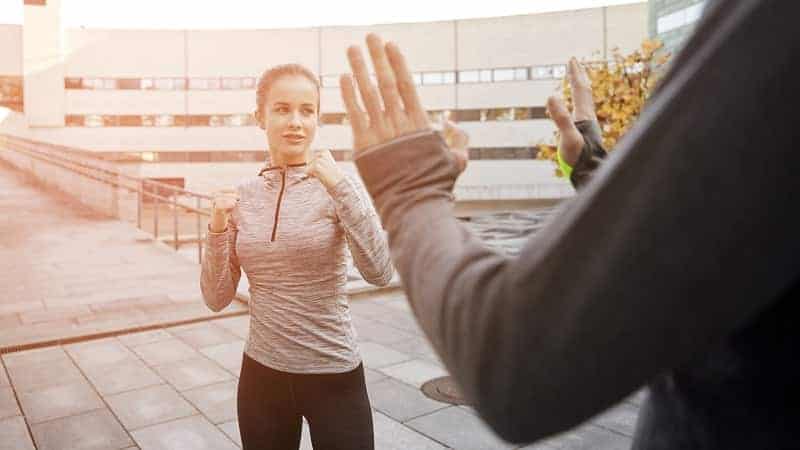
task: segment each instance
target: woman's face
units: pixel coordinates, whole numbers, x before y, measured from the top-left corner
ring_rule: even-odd
[[[269,147],[273,155],[284,164],[302,163],[306,160],[308,148],[314,139],[318,124],[318,94],[316,86],[309,80],[303,76],[295,75],[286,75],[275,80],[269,89],[264,107],[263,125],[266,131]]]

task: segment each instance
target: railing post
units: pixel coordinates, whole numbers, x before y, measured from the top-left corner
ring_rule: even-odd
[[[178,224],[178,211],[177,194],[174,190],[172,196],[173,200],[172,204],[173,208],[173,215],[174,247],[176,251],[179,249]]]
[[[197,211],[195,213],[197,220],[197,234],[198,258],[198,263],[201,264],[202,262],[202,241],[203,241],[201,231],[202,226],[201,225],[201,216],[199,212],[201,209],[201,198],[196,196],[196,207]]]
[[[154,207],[154,233],[153,231],[154,236],[154,240],[158,240],[158,230],[159,208],[159,196],[160,192],[157,184],[154,189],[155,193],[153,196],[154,202],[153,201]]]
[[[142,221],[143,199],[143,185],[144,181],[140,179],[138,183],[137,196],[137,228],[141,230],[142,228]]]

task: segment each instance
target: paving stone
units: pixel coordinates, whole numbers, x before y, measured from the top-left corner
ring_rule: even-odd
[[[477,417],[457,407],[450,407],[415,419],[407,422],[407,426],[450,447],[462,450],[483,450],[510,449],[516,447],[503,441],[498,437]]]
[[[134,430],[172,420],[197,414],[197,410],[185,400],[169,385],[159,385],[105,397],[107,403],[126,429]]]
[[[83,380],[83,376],[73,362],[67,358],[65,354],[61,358],[50,361],[39,361],[36,359],[28,359],[16,361],[7,365],[10,377],[14,388],[19,392],[24,392],[42,389],[50,387],[78,382]],[[53,375],[58,373],[58,377]]]
[[[398,421],[403,422],[449,406],[448,404],[442,403],[426,397],[420,390],[390,378],[388,378],[368,385],[368,393],[372,407]]]
[[[630,448],[632,441],[630,437],[623,436],[608,430],[591,425],[587,425],[548,439],[523,447],[524,450],[626,450]]]
[[[375,450],[442,450],[446,448],[439,443],[415,431],[379,412],[373,412],[373,423],[375,439]]]
[[[249,330],[250,318],[249,314],[245,315],[231,317],[215,320],[212,323],[222,327],[241,338],[242,339],[247,339]]]
[[[173,336],[162,329],[156,329],[147,331],[121,335],[117,337],[122,343],[131,348],[142,345],[149,344],[170,339],[173,339]]]
[[[18,393],[20,403],[25,416],[29,422],[33,424],[103,408],[104,404],[88,382],[82,380],[75,383],[54,386],[36,390]]]
[[[10,387],[0,387],[0,419],[4,419],[9,417],[21,415],[13,389]]]
[[[28,431],[24,417],[17,416],[0,420],[0,436],[3,436],[0,440],[0,450],[35,450],[34,446]]]
[[[62,347],[54,346],[4,354],[2,356],[3,361],[7,367],[51,362],[69,360]]]
[[[376,382],[386,379],[386,375],[377,370],[369,369],[365,368],[364,370],[365,376],[365,380],[366,384],[370,384]]]
[[[233,421],[218,425],[218,428],[222,430],[228,438],[232,440],[238,447],[242,447],[241,437],[238,426],[238,420]]]
[[[85,373],[87,377],[101,395],[106,396],[154,385],[160,384],[164,382],[152,369],[148,367],[141,361],[137,359],[131,359],[109,366],[99,366],[86,369]]]
[[[239,340],[237,341],[205,348],[199,351],[204,355],[217,363],[234,375],[238,377],[241,369],[242,362],[245,343],[244,341]]]
[[[359,342],[373,342],[386,345],[393,343],[410,339],[415,336],[405,332],[375,321],[371,319],[355,316],[353,319],[353,324]]]
[[[0,364],[0,387],[9,386],[10,382],[8,378],[4,364],[3,365],[1,361]]]
[[[87,413],[68,417],[34,425],[31,428],[38,450],[97,450],[118,449],[131,446],[133,443],[128,434],[107,408]]]
[[[134,347],[133,351],[137,354],[150,366],[157,366],[188,359],[196,358],[201,355],[189,346],[175,337],[170,339],[142,345]]]
[[[366,368],[377,369],[389,366],[412,359],[409,355],[400,352],[383,345],[371,342],[359,343],[359,349]]]
[[[413,386],[419,389],[424,383],[433,379],[448,375],[448,372],[440,366],[421,360],[416,359],[379,369],[379,371],[388,376]]]
[[[223,328],[213,324],[205,322],[189,329],[169,328],[166,330],[195,349],[200,349],[241,340],[239,337],[229,332]]]
[[[204,357],[194,359],[184,360],[153,368],[159,375],[176,389],[182,391],[234,379],[230,373],[214,362]]]
[[[204,450],[234,450],[239,447],[220,430],[201,416],[193,416],[173,421],[140,429],[132,432],[133,437],[142,450],[177,450],[181,449]]]
[[[71,355],[80,368],[85,370],[93,368],[120,364],[128,361],[137,359],[135,355],[128,349],[114,338],[91,341],[68,345],[63,348]]]
[[[423,359],[429,362],[433,362],[439,365],[443,365],[435,351],[428,340],[423,337],[415,337],[402,341],[386,345],[394,350],[410,355],[418,359]]]
[[[626,402],[623,402],[618,405],[603,413],[591,419],[591,423],[603,428],[611,430],[627,436],[633,436],[635,431],[637,416],[638,418],[638,408]]]
[[[184,397],[190,402],[213,423],[218,424],[237,419],[237,395],[238,381],[234,380],[189,390],[183,393]]]

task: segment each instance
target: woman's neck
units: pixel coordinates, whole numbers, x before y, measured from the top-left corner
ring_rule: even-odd
[[[291,165],[296,165],[303,164],[307,163],[308,159],[309,152],[307,149],[304,154],[300,155],[294,155],[287,157],[279,152],[270,152],[270,166],[278,166],[285,167]]]

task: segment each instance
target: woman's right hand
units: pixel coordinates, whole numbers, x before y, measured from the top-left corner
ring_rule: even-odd
[[[225,189],[215,192],[212,196],[212,211],[210,229],[213,232],[223,232],[227,227],[227,223],[228,217],[236,205],[239,199],[237,191],[234,189]]]

